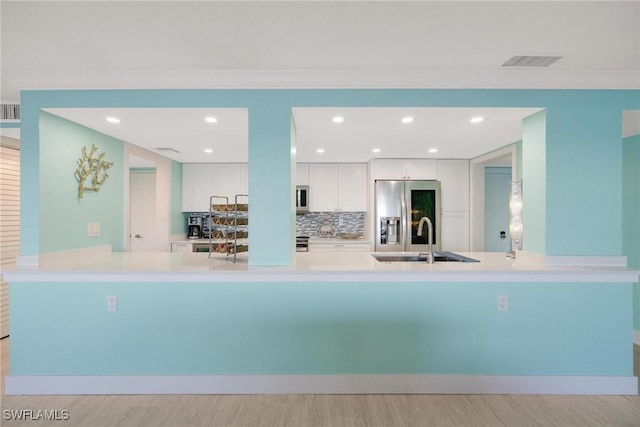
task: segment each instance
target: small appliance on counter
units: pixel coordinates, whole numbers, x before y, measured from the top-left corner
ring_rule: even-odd
[[[309,236],[296,236],[296,251],[299,252],[308,252],[309,250]]]
[[[188,220],[188,239],[198,239],[202,237],[202,217],[194,216],[190,216]]]

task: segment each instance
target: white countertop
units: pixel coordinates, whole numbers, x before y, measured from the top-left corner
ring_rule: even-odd
[[[54,262],[43,262],[38,266],[22,266],[2,270],[7,282],[50,281],[150,281],[213,282],[244,281],[404,281],[437,282],[596,282],[629,283],[638,281],[639,272],[622,267],[551,266],[545,263],[543,255],[519,253],[517,259],[507,259],[504,253],[459,253],[481,261],[472,263],[458,262],[445,262],[430,264],[423,262],[380,262],[373,258],[369,252],[296,252],[293,264],[288,266],[249,266],[248,261],[249,252],[237,254],[237,263],[232,263],[233,256],[203,253],[106,253],[102,255],[57,257]]]

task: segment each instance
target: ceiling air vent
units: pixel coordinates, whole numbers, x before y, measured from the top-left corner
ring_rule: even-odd
[[[0,119],[5,120],[20,120],[20,104],[0,104],[1,108],[0,113]]]
[[[517,68],[526,67],[530,67],[543,68],[548,67],[563,58],[562,56],[514,56],[501,65],[502,67]]]
[[[179,154],[180,152],[172,148],[168,147],[156,147],[155,149],[159,151],[169,151],[174,153],[178,153]]]

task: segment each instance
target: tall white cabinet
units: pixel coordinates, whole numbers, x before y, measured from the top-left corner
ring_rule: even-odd
[[[213,195],[229,197],[230,203],[236,194],[247,194],[248,190],[248,169],[246,163],[205,163],[201,164],[183,164],[182,171],[182,212],[209,212],[209,197]]]
[[[445,159],[438,161],[438,179],[441,184],[441,249],[449,251],[458,251],[465,252],[470,250],[470,218],[469,161],[462,159]]]

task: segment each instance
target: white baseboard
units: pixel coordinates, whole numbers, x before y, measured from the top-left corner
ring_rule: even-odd
[[[547,255],[545,258],[545,265],[549,266],[562,267],[580,266],[589,267],[627,267],[627,256],[551,256]]]
[[[590,395],[638,395],[638,378],[631,376],[479,376],[457,375],[187,375],[165,376],[24,376],[8,375],[5,380],[6,395],[48,395],[137,394],[567,394]]]
[[[27,267],[38,267],[40,262],[39,259],[39,255],[18,255],[16,258],[16,266]]]
[[[640,331],[638,330],[634,330],[634,335],[633,340],[634,344],[639,345],[640,345]]]

